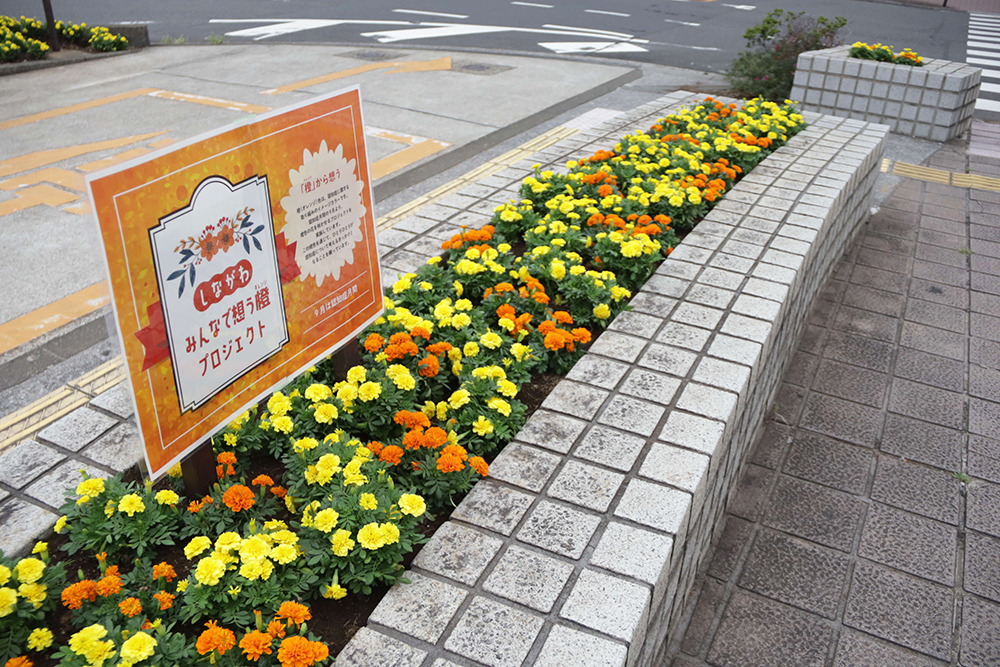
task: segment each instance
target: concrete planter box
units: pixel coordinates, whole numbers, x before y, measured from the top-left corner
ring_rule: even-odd
[[[394,587],[337,659],[337,666],[452,667],[467,665],[562,667],[660,665],[668,637],[678,626],[696,575],[719,534],[751,445],[762,426],[814,300],[867,215],[888,127],[837,117],[806,114],[811,125],[745,177],[685,240],[632,300],[633,311],[621,313],[491,465],[490,478],[479,482],[416,558],[408,575],[412,583]],[[647,127],[694,95],[674,92],[621,118],[582,131],[401,221],[396,228],[447,238],[459,224],[486,217],[488,206],[511,199],[533,161],[558,169],[568,160],[614,144],[622,134]],[[425,246],[416,239],[387,253],[383,264],[390,272],[412,270]]]
[[[823,50],[802,53],[798,58],[791,98],[801,102],[805,110],[831,114],[887,125],[896,133],[943,142],[960,135],[969,129],[980,87],[981,69],[965,64],[936,59],[925,59],[922,67],[877,62],[847,57],[851,46],[844,45]]]

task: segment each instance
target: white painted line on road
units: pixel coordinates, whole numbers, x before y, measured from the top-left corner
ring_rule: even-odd
[[[456,24],[423,22],[407,29],[365,32],[360,36],[372,38],[381,43],[389,43],[407,40],[426,39],[466,35],[511,32],[538,34],[550,34],[562,36],[574,36],[590,38],[602,37],[606,39],[636,43],[648,43],[648,40],[635,38],[629,34],[573,28],[560,30],[467,24]]]
[[[1000,70],[981,69],[981,76],[984,77],[1000,79]]]
[[[708,47],[687,45],[681,44],[658,42],[660,45],[678,48],[684,48],[696,50],[711,51],[721,51],[721,49],[716,47]]]
[[[991,37],[1000,35],[1000,26],[996,29],[991,30],[979,29],[971,29],[967,32],[971,35],[986,37]]]
[[[231,37],[253,37],[256,41],[280,35],[302,31],[339,25],[348,24],[408,25],[415,25],[411,22],[407,21],[375,20],[330,20],[308,19],[211,19],[208,23],[264,23],[269,25],[228,32],[224,34]]]
[[[695,23],[676,20],[664,19],[665,22],[667,22],[684,25],[695,27],[702,25],[699,23]]]
[[[969,64],[982,65],[990,67],[1000,68],[1000,60],[990,60],[978,58],[971,58],[967,57],[966,62]]]
[[[995,52],[991,51],[982,51],[971,49],[967,49],[967,55],[978,56],[983,56],[995,58],[1000,58],[1000,53]]]
[[[723,6],[740,10],[750,11],[756,9],[756,6],[748,5],[741,5],[727,4],[723,3],[722,7]]]
[[[600,29],[586,28],[560,25],[556,24],[543,24],[543,28],[559,30],[580,31],[605,36],[615,36],[623,38],[631,38],[632,34]]]
[[[996,112],[1000,112],[1000,101],[985,99],[980,98],[976,100],[975,107],[977,109]]]
[[[558,54],[581,53],[644,52],[649,51],[642,47],[625,42],[547,42],[538,44],[542,47],[550,50]]]
[[[554,8],[554,5],[535,3],[514,1],[510,3],[513,5],[532,7],[545,8]]]
[[[980,90],[985,92],[994,93],[1000,93],[1000,85],[996,84],[986,83],[980,83]]]
[[[972,47],[992,49],[1000,49],[1000,39],[995,42],[985,42],[971,41],[967,42],[967,47]],[[969,53],[973,53],[970,50]]]
[[[396,13],[400,13],[422,15],[433,16],[445,18],[464,19],[470,18],[468,15],[462,15],[429,11],[402,9],[393,9],[392,12]]]
[[[969,23],[969,27],[995,27],[1000,26],[1000,21],[987,21],[972,19]]]
[[[977,20],[987,21],[1000,22],[1000,16],[993,14],[982,14],[970,13],[970,21]]]
[[[589,9],[585,9],[584,12],[589,13],[607,15],[622,17],[630,17],[630,14],[626,13],[615,12],[609,11]]]

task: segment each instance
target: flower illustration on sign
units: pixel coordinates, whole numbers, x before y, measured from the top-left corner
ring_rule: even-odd
[[[246,207],[234,216],[235,220],[227,216],[222,218],[215,224],[208,225],[197,237],[191,236],[181,241],[173,251],[181,256],[178,263],[182,266],[167,276],[168,281],[179,280],[178,299],[182,296],[188,282],[194,288],[197,272],[196,267],[203,262],[209,262],[221,252],[228,253],[229,249],[240,243],[247,254],[251,254],[251,244],[258,252],[263,248],[256,236],[266,228],[263,224],[255,226],[250,217],[255,209]]]

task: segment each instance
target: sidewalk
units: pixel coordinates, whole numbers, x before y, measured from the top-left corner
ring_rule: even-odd
[[[907,179],[900,184],[872,218],[823,291],[778,393],[774,416],[756,444],[696,599],[686,635],[675,639],[673,667],[820,666],[929,667],[946,664],[980,667],[1000,665],[1000,370],[1000,194]],[[930,158],[927,165],[955,172],[1000,176],[1000,161],[987,155],[1000,144],[995,126],[977,125],[971,159],[962,141],[952,141]]]

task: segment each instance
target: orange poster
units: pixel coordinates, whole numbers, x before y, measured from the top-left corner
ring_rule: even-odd
[[[150,473],[156,478],[266,394],[351,340],[382,313],[382,289],[359,91],[354,88],[254,118],[87,177],[88,187],[105,249],[114,306]]]

